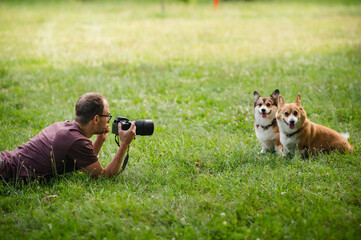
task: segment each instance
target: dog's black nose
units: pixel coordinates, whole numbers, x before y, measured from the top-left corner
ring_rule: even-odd
[[[264,109],[260,110],[264,113],[266,112],[266,109]]]
[[[290,123],[291,124],[293,125],[295,122],[294,120],[291,120]]]

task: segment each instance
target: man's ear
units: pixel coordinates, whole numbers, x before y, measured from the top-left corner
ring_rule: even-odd
[[[279,106],[283,106],[285,103],[285,101],[282,95],[279,95],[278,98],[278,102]]]
[[[98,115],[95,115],[92,120],[94,124],[97,124],[99,117]]]
[[[297,106],[301,106],[301,96],[299,92],[296,99],[294,102]]]

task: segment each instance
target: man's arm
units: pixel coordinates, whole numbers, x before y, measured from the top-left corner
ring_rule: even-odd
[[[120,122],[118,126],[119,132],[120,146],[112,161],[103,169],[99,160],[96,162],[84,168],[85,172],[86,172],[92,176],[97,177],[102,175],[111,176],[116,175],[119,171],[125,155],[130,144],[134,138],[136,134],[136,128],[135,124],[131,121],[131,127],[126,131],[122,131]],[[99,141],[98,143],[94,140],[94,151],[97,155],[104,141],[103,142]],[[97,137],[96,141],[99,138]]]
[[[93,149],[96,156],[98,156],[98,155],[103,144],[106,140],[110,131],[110,127],[107,125],[103,133],[102,134],[98,134],[96,138],[93,143]]]

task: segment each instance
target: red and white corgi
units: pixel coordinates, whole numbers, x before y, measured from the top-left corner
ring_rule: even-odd
[[[336,131],[324,126],[312,122],[308,119],[305,111],[301,105],[301,97],[299,93],[296,99],[293,103],[287,104],[281,95],[278,96],[279,107],[276,116],[280,134],[280,140],[285,150],[285,154],[291,153],[295,154],[298,150],[306,154],[311,153],[316,153],[320,151],[327,152],[334,150],[353,152],[354,148],[350,144],[345,137]]]
[[[262,149],[260,153],[273,152],[275,151],[280,154],[282,153],[282,145],[279,138],[279,128],[278,128],[275,116],[277,111],[279,90],[277,88],[271,95],[270,97],[261,97],[257,91],[254,91],[254,111],[255,123],[254,125],[257,138],[259,139],[262,145]]]

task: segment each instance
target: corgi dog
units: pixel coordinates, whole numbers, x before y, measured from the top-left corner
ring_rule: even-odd
[[[287,104],[281,95],[278,96],[279,107],[277,111],[276,118],[280,133],[280,140],[285,150],[285,155],[290,153],[295,154],[298,150],[307,156],[309,152],[315,154],[318,152],[329,152],[333,150],[346,151],[351,153],[355,150],[350,144],[345,137],[336,131],[324,126],[312,122],[308,119],[305,111],[301,105],[301,96],[299,93],[296,99],[293,103]]]
[[[279,129],[275,118],[278,107],[278,100],[279,90],[277,89],[268,97],[261,97],[257,91],[254,91],[254,113],[255,121],[254,126],[257,138],[258,138],[262,145],[261,154],[268,152],[272,152],[276,151],[278,154],[282,154],[282,145],[279,138]]]

